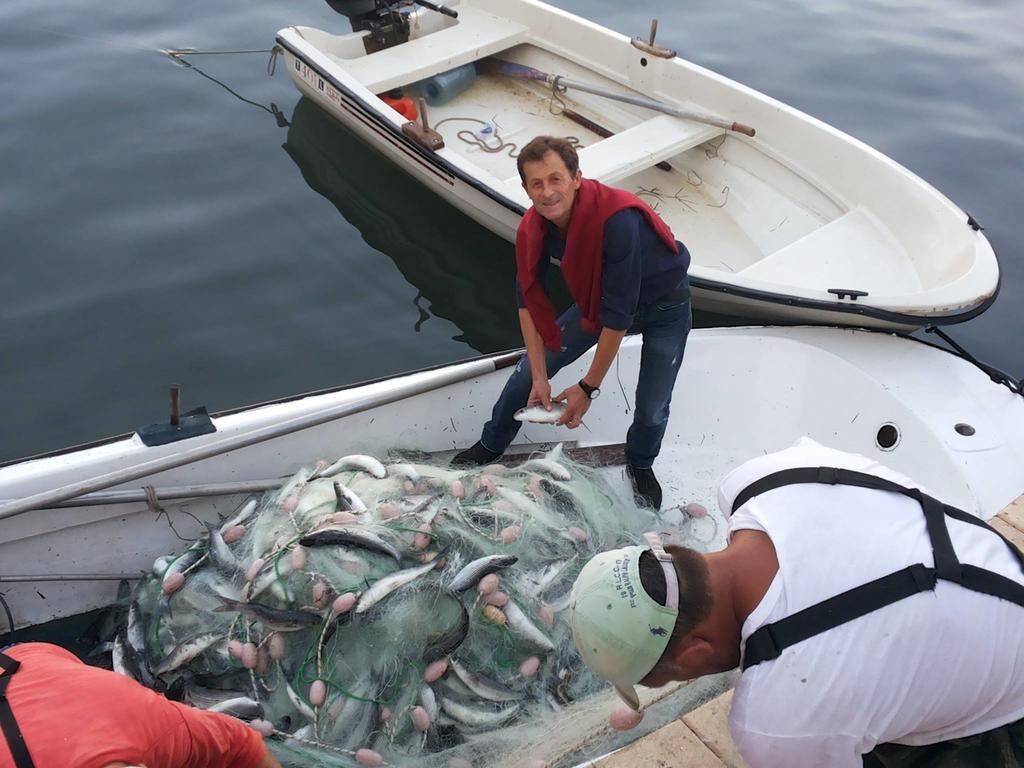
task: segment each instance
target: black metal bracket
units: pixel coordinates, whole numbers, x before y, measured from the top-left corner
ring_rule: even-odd
[[[168,422],[148,425],[135,430],[139,437],[146,446],[152,447],[166,444],[201,435],[215,432],[216,428],[204,405],[180,415],[180,387],[174,384],[170,389],[170,413]]]
[[[839,299],[848,298],[855,302],[859,297],[868,296],[869,292],[860,290],[850,289],[831,288],[826,292],[836,295]]]

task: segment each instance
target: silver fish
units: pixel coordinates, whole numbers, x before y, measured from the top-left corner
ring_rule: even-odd
[[[548,458],[535,458],[525,462],[516,469],[522,472],[534,472],[548,475],[556,480],[567,481],[571,479],[571,474],[567,468],[561,464]]]
[[[346,486],[335,480],[333,484],[337,500],[337,507],[338,511],[350,511],[358,514],[366,511],[367,507],[357,494]]]
[[[441,558],[437,558],[424,565],[398,571],[378,580],[368,589],[362,593],[354,610],[356,614],[364,613],[388,595],[434,569],[438,564]]]
[[[523,493],[514,489],[499,485],[496,489],[496,494],[508,501],[517,509],[532,520],[558,530],[564,527],[564,522],[549,513],[537,503]]]
[[[418,483],[421,479],[421,475],[411,464],[404,463],[389,465],[389,474],[405,478],[409,480],[414,484]]]
[[[127,659],[135,658],[139,674],[139,680],[147,687],[153,687],[154,679],[150,668],[145,639],[145,631],[140,618],[140,611],[137,602],[133,601],[129,607],[126,635],[126,643],[130,654]],[[157,620],[154,616],[153,621]]]
[[[446,693],[454,694],[460,700],[468,700],[474,697],[473,693],[457,676],[451,675],[445,675],[435,684],[439,687],[441,697]]]
[[[251,499],[244,504],[236,515],[222,524],[219,529],[222,535],[235,526],[245,524],[254,513],[257,506],[257,499]]]
[[[380,461],[373,457],[365,455],[350,455],[341,458],[320,472],[314,473],[313,477],[329,477],[345,469],[352,469],[365,472],[378,479],[383,479],[387,474],[385,467]]]
[[[360,702],[361,706],[357,707],[351,707],[351,701],[346,710],[350,710],[349,714],[357,716],[348,721],[348,729],[341,732],[345,737],[345,748],[352,749],[361,747],[379,722],[379,706],[373,702]],[[339,721],[344,719],[345,711]],[[336,727],[335,733],[339,732]]]
[[[502,725],[519,713],[521,706],[517,703],[498,710],[489,709],[485,710],[473,708],[455,701],[447,697],[442,696],[439,701],[442,711],[461,724],[476,728],[490,728]]]
[[[513,416],[515,420],[522,422],[528,422],[544,424],[556,424],[568,408],[566,402],[552,402],[550,411],[545,409],[543,405],[538,404],[525,407],[516,411]]]
[[[133,601],[129,607],[127,627],[127,639],[135,652],[141,654],[145,652],[145,643],[144,630],[139,619],[140,613],[137,601]]]
[[[441,494],[425,495],[415,495],[403,497],[398,503],[399,511],[402,515],[421,515],[435,501],[439,507]]]
[[[194,659],[211,647],[225,638],[223,634],[216,632],[208,632],[196,636],[180,643],[153,670],[154,675],[158,677],[176,669]]]
[[[569,589],[562,595],[552,598],[548,604],[555,613],[558,613],[568,608],[571,601],[572,591],[573,590]]]
[[[263,717],[263,708],[259,702],[245,696],[241,696],[223,701],[212,705],[206,708],[208,711],[222,713],[243,720],[247,721]]]
[[[554,646],[550,639],[527,617],[515,603],[509,601],[501,609],[507,618],[508,626],[515,634],[545,650],[554,651]]]
[[[305,718],[310,721],[315,721],[316,716],[313,710],[294,690],[290,683],[286,679],[285,683],[287,696],[297,711]]]
[[[187,703],[197,708],[206,709],[230,700],[245,697],[245,692],[237,690],[225,690],[210,688],[188,684],[185,689],[183,700]]]
[[[242,592],[249,603],[268,589],[272,587],[271,591],[277,598],[284,600],[285,596],[280,583],[292,570],[290,557],[280,557],[275,560],[270,561],[251,584],[247,592]]]
[[[519,560],[516,556],[496,554],[479,558],[467,564],[454,576],[447,588],[454,592],[462,592],[475,586],[484,576],[515,564]]]
[[[328,526],[316,530],[304,536],[299,540],[302,546],[310,547],[340,545],[353,546],[388,555],[397,561],[401,559],[401,555],[397,549],[382,538],[371,532],[363,529],[341,526]]]
[[[162,577],[170,564],[175,558],[173,555],[164,555],[155,559],[152,568],[153,575],[157,577]]]
[[[460,615],[458,623],[451,629],[431,639],[422,656],[423,663],[429,664],[439,660],[449,655],[459,647],[468,635],[470,622],[467,609],[459,603]]]
[[[325,728],[321,728],[321,735],[324,742],[344,747],[362,747],[378,721],[378,706],[375,701],[380,689],[376,673],[371,673],[369,677],[361,679],[349,690],[357,696],[348,699],[337,718]]]
[[[311,471],[308,467],[303,467],[285,483],[279,491],[275,498],[275,503],[279,505],[290,495],[295,492],[310,479]]]
[[[205,536],[180,555],[174,558],[163,573],[162,580],[165,581],[172,575],[178,573],[186,573],[193,569],[206,555],[207,548],[205,538]]]
[[[475,675],[467,669],[454,658],[449,658],[449,667],[464,684],[476,695],[490,701],[501,702],[523,699],[523,694],[510,689],[500,684]]]
[[[549,587],[553,585],[575,560],[576,556],[567,559],[550,562],[538,570],[520,574],[517,578],[523,591],[534,598],[539,598]]]
[[[215,525],[207,522],[210,558],[215,566],[229,573],[244,571],[245,569],[232,552],[224,540],[219,528]]]
[[[311,723],[298,729],[289,735],[288,738],[303,741],[315,741],[316,739],[315,726]]]
[[[138,679],[129,666],[127,655],[127,644],[123,637],[119,635],[114,640],[112,651],[112,667],[115,672],[131,679]]]
[[[108,653],[112,653],[114,648],[114,641],[105,641],[98,644],[89,651],[86,655],[87,658],[91,658]]]
[[[439,713],[439,707],[436,696],[430,685],[425,683],[420,686],[418,693],[418,699],[421,705],[427,712],[432,723],[436,721]]]
[[[323,621],[319,614],[307,611],[272,608],[258,603],[242,602],[225,597],[221,595],[216,595],[224,604],[212,610],[216,612],[237,612],[259,620],[265,628],[281,631],[295,630],[319,624]]]
[[[193,570],[207,558],[208,547],[205,536],[170,563],[163,574],[162,579],[164,583],[173,575],[179,573],[186,575]],[[161,594],[158,600],[158,608],[161,616],[172,616],[171,600],[174,592]]]

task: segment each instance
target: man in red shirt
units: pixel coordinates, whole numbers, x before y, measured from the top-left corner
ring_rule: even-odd
[[[643,341],[632,423],[626,435],[624,455],[628,475],[639,503],[659,510],[663,492],[653,470],[668,422],[671,400],[692,322],[688,276],[690,253],[653,209],[634,194],[582,177],[575,148],[564,139],[540,135],[525,146],[516,159],[522,183],[533,204],[522,219],[516,235],[516,299],[526,351],[507,382],[477,443],[453,457],[454,466],[479,466],[494,462],[508,447],[522,425],[513,416],[526,404],[540,404],[550,410],[552,402],[563,401],[568,406],[558,422],[572,429],[579,427],[611,366],[626,332],[632,329],[642,334]],[[552,397],[550,378],[593,347],[595,351],[588,370],[579,381]],[[557,318],[546,288],[547,277],[561,277],[575,303]]]
[[[281,768],[280,763],[268,753],[260,734],[239,720],[218,713],[208,712],[170,701],[125,676],[86,665],[65,649],[46,643],[22,643],[0,652],[0,720],[5,738],[0,739],[0,768],[109,768],[126,765],[153,768]],[[23,750],[11,742],[10,723],[12,715],[23,740]]]

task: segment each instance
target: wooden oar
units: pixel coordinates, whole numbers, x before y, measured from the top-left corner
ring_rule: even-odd
[[[543,72],[528,66],[493,58],[486,58],[476,62],[476,68],[478,72],[497,74],[543,82],[557,90],[570,88],[679,117],[719,127],[749,136],[755,136],[755,129],[742,123],[731,121],[713,113],[685,109],[660,101],[619,92]]]

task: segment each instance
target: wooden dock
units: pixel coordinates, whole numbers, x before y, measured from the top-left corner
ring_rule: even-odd
[[[715,768],[747,768],[732,741],[728,726],[728,717],[731,704],[732,690],[724,694],[595,764],[601,768]],[[1024,495],[1022,495],[989,521],[990,525],[1019,548],[1024,550]]]

